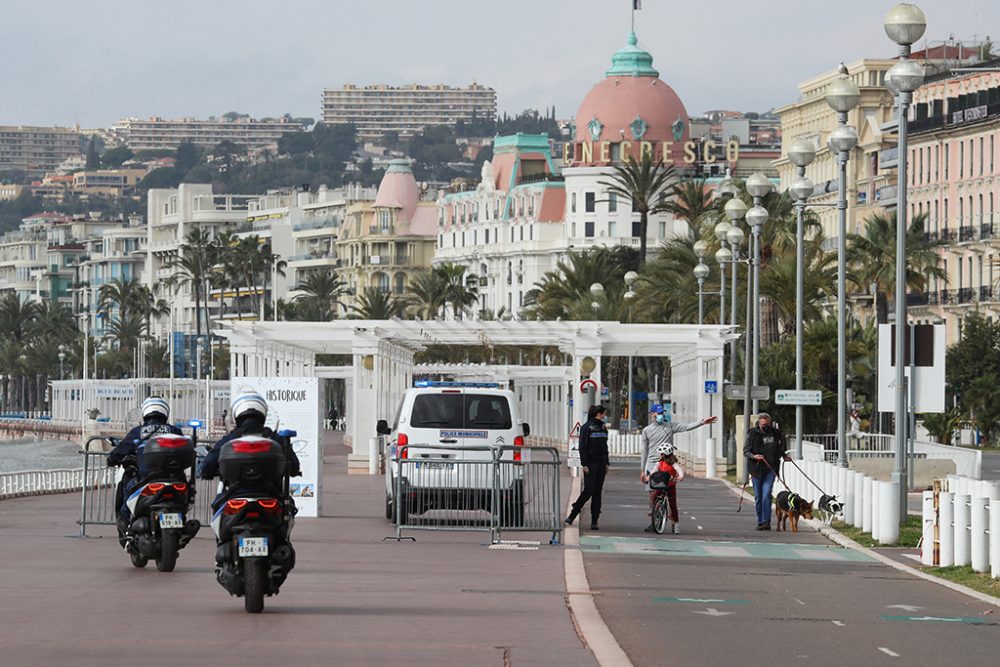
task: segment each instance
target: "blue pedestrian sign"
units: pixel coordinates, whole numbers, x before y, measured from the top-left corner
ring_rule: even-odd
[[[718,381],[705,381],[704,386],[704,394],[718,394]]]

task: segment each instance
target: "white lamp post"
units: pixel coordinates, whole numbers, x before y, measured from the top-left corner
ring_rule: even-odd
[[[859,88],[848,76],[847,68],[841,64],[840,76],[830,84],[826,97],[827,104],[837,113],[838,126],[830,134],[828,142],[830,151],[837,155],[839,168],[838,205],[839,216],[838,233],[838,301],[837,305],[838,345],[837,439],[838,445],[838,465],[844,467],[848,466],[845,429],[846,405],[846,273],[847,197],[847,164],[850,152],[858,143],[857,131],[848,124],[848,112],[856,107],[860,98]]]
[[[907,406],[905,369],[901,352],[905,349],[906,311],[906,234],[908,229],[907,204],[907,149],[908,109],[912,99],[912,92],[922,84],[924,76],[923,66],[909,58],[912,44],[922,37],[926,28],[926,18],[920,8],[908,3],[902,3],[893,7],[885,17],[884,28],[888,37],[899,46],[899,60],[887,73],[887,85],[890,79],[896,94],[899,131],[898,149],[899,161],[897,183],[898,195],[896,240],[895,339],[896,359],[895,450],[895,465],[890,479],[898,483],[900,495],[900,520],[905,519],[907,494],[906,451]]]
[[[749,177],[746,182],[746,188],[753,198],[754,205],[746,211],[745,218],[751,228],[752,246],[753,323],[752,328],[753,335],[752,340],[753,355],[752,374],[752,386],[758,386],[759,382],[760,317],[760,283],[759,279],[760,259],[760,235],[761,227],[769,220],[769,213],[761,204],[762,200],[771,190],[770,180],[763,174],[758,172]],[[758,399],[752,399],[752,410],[755,415],[758,411]]]

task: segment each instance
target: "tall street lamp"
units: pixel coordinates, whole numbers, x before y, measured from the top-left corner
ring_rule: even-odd
[[[66,347],[63,343],[58,346],[58,356],[60,364],[60,380],[64,380],[64,361],[66,357],[66,352],[65,354]]]
[[[720,249],[715,253],[715,257],[720,269],[720,306],[719,325],[726,325],[726,265],[732,261],[732,253],[725,246],[728,232],[733,228],[728,222],[722,221],[717,224],[714,229],[714,233],[720,244]]]
[[[694,267],[693,272],[698,284],[698,301],[699,307],[698,322],[699,326],[703,324],[704,314],[704,305],[703,300],[704,294],[703,287],[705,280],[710,272],[709,267],[702,261],[708,249],[708,244],[703,240],[696,241],[693,247],[695,255],[698,257],[698,264]]]
[[[758,172],[751,175],[746,182],[746,187],[753,199],[753,206],[746,211],[745,218],[751,228],[752,242],[753,328],[753,338],[752,342],[753,352],[752,379],[752,387],[758,386],[759,382],[760,320],[760,282],[759,278],[761,250],[760,245],[760,238],[761,228],[769,220],[769,213],[761,204],[762,200],[771,190],[771,184],[769,180],[763,173]],[[752,409],[755,415],[758,411],[759,403],[757,399],[752,399]]]
[[[860,92],[857,86],[848,76],[847,67],[840,65],[840,76],[830,84],[826,97],[827,104],[837,113],[838,127],[831,132],[828,141],[830,150],[837,155],[839,168],[838,203],[839,220],[838,227],[838,297],[837,301],[838,357],[837,433],[838,451],[838,466],[848,467],[845,430],[846,401],[846,265],[847,203],[847,166],[850,152],[858,143],[857,130],[848,124],[848,112],[856,107],[860,98]]]
[[[731,313],[730,322],[735,325],[737,321],[737,265],[741,260],[741,248],[746,235],[739,226],[739,221],[743,219],[747,210],[747,205],[740,199],[735,197],[726,202],[724,209],[726,214],[732,221],[726,235],[726,239],[733,254],[731,269],[732,286]],[[736,378],[736,349],[734,341],[730,363],[730,378],[733,383]]]
[[[903,362],[904,336],[907,322],[906,307],[906,235],[908,227],[907,206],[907,150],[908,108],[912,101],[912,92],[920,86],[924,77],[923,67],[917,62],[910,59],[911,45],[922,37],[926,28],[926,20],[922,11],[913,4],[901,3],[891,8],[884,20],[884,28],[888,37],[899,46],[899,59],[887,73],[886,80],[895,90],[898,115],[898,145],[899,161],[897,181],[898,196],[896,238],[895,337],[896,361],[895,464],[891,479],[898,484],[900,495],[900,520],[905,519],[907,511],[906,448],[907,405],[905,367]]]
[[[804,276],[804,212],[808,199],[813,195],[814,184],[805,176],[806,168],[815,158],[815,150],[811,142],[801,139],[795,139],[788,148],[788,158],[796,167],[797,178],[792,184],[790,191],[795,201],[796,213],[796,365],[795,369],[796,383],[796,390],[803,390],[803,332]],[[795,454],[798,459],[802,459],[802,405],[795,405]]]

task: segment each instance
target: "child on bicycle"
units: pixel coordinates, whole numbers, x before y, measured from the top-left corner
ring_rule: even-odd
[[[684,472],[677,459],[673,445],[668,443],[661,443],[656,449],[659,459],[652,468],[644,473],[643,478],[650,492],[650,513],[651,521],[649,526],[645,528],[645,532],[656,532],[656,527],[654,522],[653,511],[657,500],[661,494],[665,494],[669,505],[669,518],[671,522],[671,533],[680,534],[676,494],[676,483],[684,478]]]

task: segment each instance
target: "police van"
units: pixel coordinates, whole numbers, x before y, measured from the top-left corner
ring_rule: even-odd
[[[523,522],[523,480],[519,466],[529,426],[520,421],[515,395],[494,383],[444,382],[419,381],[404,393],[392,424],[379,421],[379,432],[388,436],[386,475],[386,518],[395,521],[400,510],[404,524],[410,515],[419,515],[431,510],[491,510],[494,473],[492,462],[498,459],[501,463],[496,475],[499,481],[501,525],[514,526]],[[398,510],[393,503],[396,481],[401,470],[399,493],[404,500]]]

